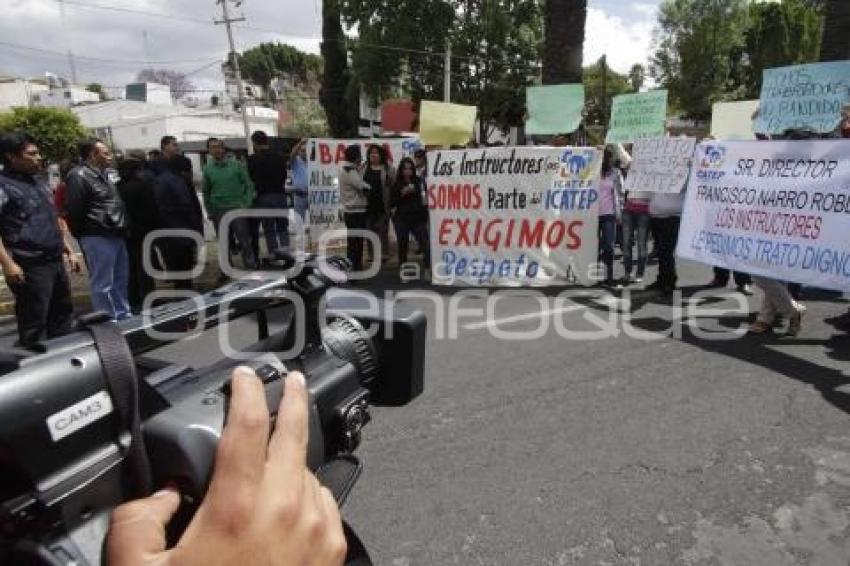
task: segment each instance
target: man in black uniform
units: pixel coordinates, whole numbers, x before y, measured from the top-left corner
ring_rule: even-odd
[[[0,175],[0,261],[7,284],[15,296],[16,302],[15,308],[19,335],[19,344],[23,347],[31,347],[45,337],[50,338],[69,333],[72,329],[73,311],[69,281],[63,262],[63,254],[69,261],[72,269],[79,272],[80,264],[74,257],[72,248],[65,239],[47,187],[34,176],[42,169],[42,158],[33,138],[25,134],[17,133],[0,136],[0,156],[4,168]]]

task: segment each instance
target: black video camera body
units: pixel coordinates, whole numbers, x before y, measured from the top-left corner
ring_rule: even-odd
[[[219,436],[226,417],[231,371],[240,364],[254,367],[265,385],[268,404],[274,418],[287,373],[296,370],[305,374],[310,397],[308,464],[341,504],[361,472],[361,464],[352,454],[359,444],[361,428],[370,420],[369,405],[403,406],[423,391],[426,320],[422,313],[406,305],[381,301],[368,294],[331,288],[341,279],[333,263],[310,258],[294,279],[258,274],[195,299],[161,306],[138,318],[116,324],[96,319],[86,321],[84,331],[44,343],[41,353],[5,352],[0,363],[0,564],[98,566],[111,510],[124,501],[149,495],[154,488],[176,482],[185,501],[169,528],[169,540],[176,541],[206,493]],[[223,330],[239,319],[257,330],[257,342],[211,365],[199,369],[156,359],[151,355],[187,336],[197,337],[212,329]]]

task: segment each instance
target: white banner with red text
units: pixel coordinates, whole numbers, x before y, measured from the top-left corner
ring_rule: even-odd
[[[367,159],[367,150],[372,145],[378,145],[386,151],[389,164],[395,168],[403,157],[412,157],[415,150],[422,147],[418,138],[389,138],[385,139],[310,139],[307,146],[309,184],[308,188],[311,238],[316,242],[327,230],[345,230],[343,219],[340,198],[338,177],[339,163],[345,160],[345,149],[351,145],[360,145],[363,159]]]
[[[828,289],[850,291],[850,142],[839,140],[773,141],[708,142],[697,146],[682,220],[677,253],[681,257],[756,275]]]
[[[603,153],[593,148],[560,148],[503,147],[499,148],[428,152],[428,198],[432,252],[432,279],[435,284],[465,286],[544,286],[593,283],[597,278],[599,178]]]

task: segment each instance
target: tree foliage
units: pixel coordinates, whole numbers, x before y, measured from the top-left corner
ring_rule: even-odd
[[[292,46],[275,42],[276,43],[263,43],[247,50],[239,56],[239,63],[242,74],[245,79],[262,87],[268,91],[273,80],[280,78],[289,78],[295,85],[312,90],[314,86],[320,79],[323,64],[321,57],[303,52]]]
[[[850,60],[850,3],[846,0],[820,0],[823,4],[826,14],[822,39],[823,41],[820,59],[824,61]]]
[[[687,117],[701,119],[710,117],[712,103],[719,101],[757,98],[760,92],[763,70],[768,68],[817,61],[823,20],[820,2],[812,0],[782,0],[778,2],[749,2],[745,0],[665,0],[659,11],[659,28],[655,37],[655,53],[651,61],[650,74],[660,85],[669,90],[671,106]]]
[[[103,86],[99,83],[91,83],[86,86],[85,90],[99,95],[101,101],[107,100],[110,98],[105,91]]]
[[[14,132],[18,131],[27,133],[35,138],[43,156],[53,163],[74,155],[76,142],[87,136],[87,131],[81,124],[78,117],[66,109],[47,107],[16,107],[7,112],[0,113],[0,133]]]
[[[781,3],[754,3],[750,5],[748,25],[745,36],[744,57],[741,58],[741,73],[738,78],[743,87],[743,96],[751,100],[759,97],[764,69],[817,61],[823,31],[823,17],[819,9],[812,9],[812,5],[805,0],[785,0]]]
[[[357,135],[358,113],[358,94],[352,82],[352,75],[348,64],[347,41],[342,24],[341,0],[324,0],[322,4],[322,15],[323,19],[321,53],[324,63],[324,68],[320,98],[321,104],[325,110],[330,131],[335,137],[351,137]]]
[[[136,80],[139,82],[145,82],[162,84],[170,86],[172,98],[180,99],[194,91],[196,87],[184,73],[168,69],[159,69],[147,68],[138,72]]]
[[[697,119],[706,119],[710,117],[712,104],[730,96],[734,99],[740,96],[733,79],[735,59],[743,52],[748,10],[748,0],[717,0],[710,2],[702,0],[667,0],[660,6],[659,21],[660,29],[656,37],[657,49],[651,61],[651,73],[658,83],[668,89],[672,106],[689,117]]]
[[[400,0],[393,2],[378,0],[347,0],[343,10],[346,25],[357,28],[359,37],[353,48],[352,57],[355,83],[374,101],[389,97],[409,96],[415,100],[432,99],[443,100],[446,43],[451,43],[451,102],[478,105],[482,123],[492,122],[503,128],[523,123],[525,87],[534,83],[540,74],[543,19],[542,3],[538,0]]]
[[[622,94],[630,93],[635,91],[628,76],[617,73],[608,67],[604,55],[600,60],[584,69],[583,74],[583,80],[585,88],[585,123],[591,126],[608,126],[612,101],[615,96]]]

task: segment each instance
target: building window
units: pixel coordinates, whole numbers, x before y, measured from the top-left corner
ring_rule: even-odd
[[[36,95],[38,94],[34,95],[33,96],[33,102],[35,103],[39,103],[41,102],[41,98],[40,95]]]
[[[141,127],[140,130],[141,135],[145,136],[148,135],[148,128],[146,127]]]
[[[69,91],[65,91],[64,94],[64,98],[67,99],[71,99],[71,92]]]

